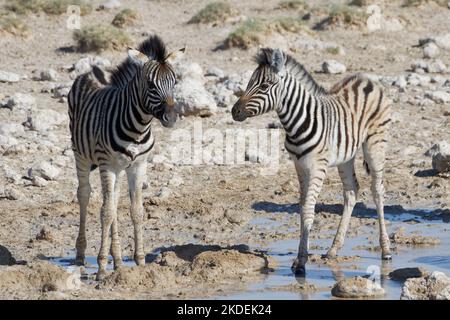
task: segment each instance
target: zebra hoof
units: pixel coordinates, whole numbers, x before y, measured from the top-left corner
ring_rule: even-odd
[[[389,261],[393,260],[392,259],[392,255],[390,253],[388,254],[382,254],[382,260]]]
[[[74,264],[77,266],[84,266],[85,264],[85,258],[80,256],[77,256],[74,261]]]
[[[97,273],[96,277],[96,281],[101,281],[105,279],[106,275],[106,271],[104,270],[99,270]]]
[[[292,272],[294,273],[296,277],[304,277],[306,274],[306,270],[305,265],[301,265],[298,261],[297,259],[296,259],[293,264],[291,268]]]

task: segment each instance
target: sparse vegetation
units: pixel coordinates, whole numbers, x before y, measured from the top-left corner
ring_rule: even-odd
[[[224,2],[215,2],[208,5],[202,9],[189,20],[188,23],[215,23],[222,22],[229,17],[236,13],[228,3]]]
[[[415,7],[423,5],[429,3],[434,3],[440,6],[447,7],[448,5],[448,1],[446,0],[404,0],[403,5],[405,7]]]
[[[99,51],[106,50],[110,49],[117,50],[123,49],[126,45],[130,43],[130,39],[128,35],[122,30],[113,26],[109,25],[97,25],[93,26],[90,26],[74,32],[73,37],[77,44],[78,50],[83,52],[90,51]]]
[[[68,6],[73,5],[77,5],[80,7],[81,15],[85,15],[90,13],[92,11],[92,7],[88,0],[9,0],[4,7],[6,10],[11,11],[17,14],[24,14],[44,12],[50,15],[60,15],[66,13]]]
[[[355,8],[347,5],[334,5],[329,7],[327,12],[327,16],[313,27],[313,29],[318,30],[322,30],[326,29],[330,26],[342,26],[346,27],[357,26],[361,26],[365,24],[369,15],[364,11],[359,8]]]
[[[309,6],[305,1],[301,0],[288,0],[284,1],[281,1],[278,6],[279,9],[300,10],[308,10],[309,8]]]
[[[349,7],[345,5],[336,5],[331,8],[329,16],[335,23],[342,23],[346,25],[358,25],[367,20],[368,16],[365,12],[356,10]]]
[[[224,43],[225,48],[238,47],[245,49],[247,49],[251,46],[260,43],[262,39],[263,34],[265,31],[266,27],[263,21],[259,19],[249,19],[243,23],[235,30],[228,36]]]
[[[3,33],[7,33],[16,36],[26,37],[29,33],[29,30],[27,26],[23,20],[15,14],[13,13],[4,12],[0,12],[0,34]]]
[[[122,28],[134,24],[138,18],[138,16],[137,12],[131,9],[126,8],[119,12],[114,18],[111,24],[115,26],[115,27]]]
[[[339,47],[327,47],[326,50],[326,52],[331,54],[335,55],[339,54],[340,50]]]
[[[305,26],[304,21],[297,17],[281,17],[270,20],[254,19],[250,19],[244,22],[228,36],[224,43],[224,48],[238,47],[243,49],[247,49],[250,47],[261,43],[264,37],[273,32],[281,33],[286,32],[298,32],[302,30],[309,31]]]
[[[367,6],[368,4],[368,0],[351,0],[349,3],[349,5],[353,6],[364,7],[362,6]]]

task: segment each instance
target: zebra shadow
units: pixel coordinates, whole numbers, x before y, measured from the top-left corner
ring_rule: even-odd
[[[450,223],[450,209],[421,210],[419,209],[406,209],[400,205],[386,205],[384,208],[386,220],[397,221],[414,221],[433,220],[442,221],[446,223]],[[264,201],[253,203],[252,209],[260,212],[298,214],[300,210],[299,204],[282,204]],[[363,202],[358,202],[355,206],[352,215],[353,217],[362,218],[377,218],[377,213],[375,208],[369,208]],[[344,207],[342,204],[317,204],[315,208],[316,213],[324,212],[341,215]]]

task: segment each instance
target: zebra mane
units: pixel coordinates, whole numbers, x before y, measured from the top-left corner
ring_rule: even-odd
[[[298,80],[304,85],[305,89],[315,95],[323,95],[327,94],[327,90],[318,84],[304,67],[304,66],[297,61],[291,56],[285,53],[282,53],[286,56],[285,65],[286,71],[292,76]],[[255,57],[255,61],[261,66],[272,66],[272,60],[274,49],[270,48],[262,48]]]
[[[167,55],[166,47],[164,43],[161,38],[156,35],[152,35],[146,40],[140,44],[137,50],[146,55],[152,60],[154,60],[162,64],[164,63]],[[111,74],[110,81],[110,85],[115,87],[122,88],[132,79],[140,67],[139,67],[128,58],[120,64]]]

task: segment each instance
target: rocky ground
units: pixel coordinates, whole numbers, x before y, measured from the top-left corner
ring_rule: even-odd
[[[32,13],[26,17],[31,33],[26,39],[0,32],[0,246],[0,264],[13,265],[0,267],[0,298],[145,298],[208,297],[227,292],[244,290],[245,284],[257,281],[277,266],[265,253],[254,250],[267,248],[273,241],[299,238],[298,185],[294,168],[283,145],[283,131],[275,114],[269,114],[241,123],[233,123],[230,112],[232,105],[244,88],[255,65],[251,60],[258,47],[225,49],[223,44],[229,33],[246,20],[259,17],[268,18],[301,14],[279,8],[279,1],[228,1],[237,14],[223,22],[211,24],[187,24],[190,18],[210,1],[154,1],[132,0],[108,10],[95,10],[82,18],[83,26],[111,20],[120,9],[128,7],[140,12],[138,21],[127,29],[135,46],[150,33],[158,33],[172,50],[187,46],[186,56],[176,67],[179,79],[176,95],[183,117],[172,131],[155,122],[154,129],[157,142],[148,165],[148,175],[144,193],[145,218],[144,247],[147,253],[160,253],[143,268],[127,268],[111,275],[102,283],[95,283],[88,274],[83,283],[73,285],[70,273],[48,262],[51,257],[72,257],[78,226],[77,184],[69,134],[66,96],[74,78],[94,65],[107,69],[125,59],[126,50],[81,53],[73,48],[72,31],[66,28],[66,17]],[[311,10],[305,29],[294,32],[285,31],[267,33],[260,39],[261,45],[281,47],[300,61],[319,83],[328,88],[346,76],[358,72],[366,73],[381,83],[393,102],[392,129],[385,176],[387,212],[394,214],[426,210],[428,218],[449,221],[450,183],[448,172],[450,152],[450,10],[430,1],[418,7],[404,7],[400,1],[374,1],[381,9],[384,17],[381,30],[371,31],[364,25],[331,24],[322,30],[312,28],[324,18],[320,10]],[[276,171],[267,170],[268,155],[248,149],[241,153],[244,163],[222,163],[220,156],[226,149],[224,132],[235,133],[240,128],[280,137]],[[331,170],[321,193],[312,235],[313,239],[331,239],[338,224],[343,199],[337,170]],[[375,243],[366,250],[376,250],[377,228],[371,197],[368,177],[364,175],[360,156],[357,163],[361,192],[357,211],[371,213],[366,217],[352,217],[349,236],[367,235]],[[91,179],[93,190],[89,210],[87,233],[88,242],[87,255],[94,257],[98,253],[100,236],[99,214],[101,195],[98,172],[94,172]],[[131,254],[133,234],[124,181],[118,213],[124,256]],[[395,245],[437,244],[439,235],[431,237],[405,233],[398,227],[387,226]],[[219,156],[195,163],[198,150],[214,150]],[[420,282],[425,285],[442,275],[433,275]],[[314,254],[323,253],[327,248],[313,248]],[[324,0],[313,5],[318,8],[327,7]],[[319,255],[312,263],[321,263]],[[334,292],[342,292],[343,284]]]

